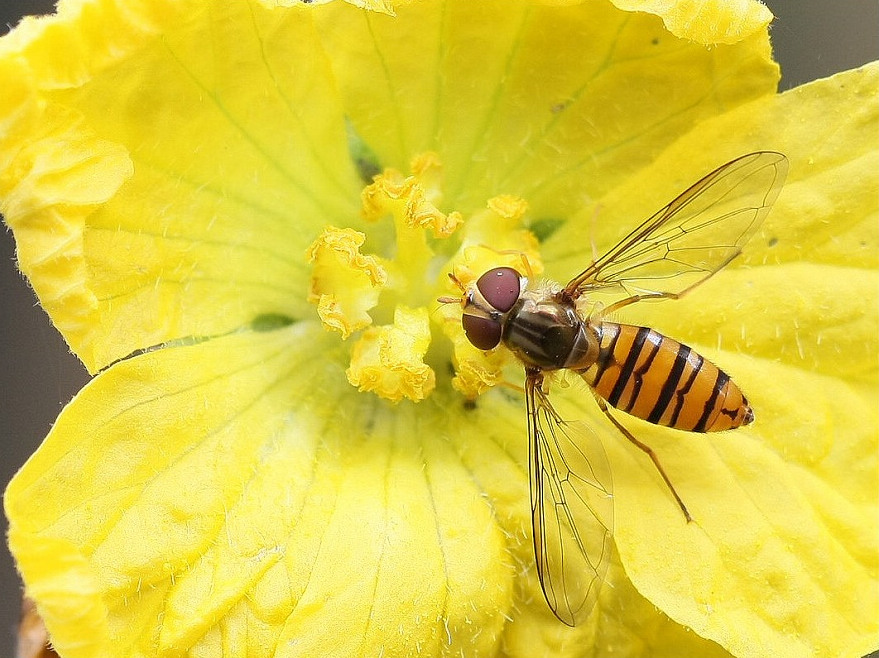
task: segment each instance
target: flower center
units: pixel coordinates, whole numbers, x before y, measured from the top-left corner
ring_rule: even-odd
[[[324,328],[340,332],[343,340],[355,335],[347,375],[350,384],[392,401],[425,399],[437,386],[436,369],[450,362],[455,372],[450,385],[472,399],[500,381],[507,356],[503,349],[484,354],[471,345],[462,332],[460,305],[437,302],[438,296],[463,296],[449,274],[465,288],[491,267],[511,266],[531,277],[543,271],[534,235],[521,227],[528,205],[517,197],[503,195],[488,200],[486,208],[466,219],[457,211],[445,213],[438,209],[441,198],[441,165],[436,154],[429,153],[417,156],[410,165],[410,176],[388,168],[362,190],[362,213],[370,230],[368,234],[348,228],[327,227],[311,246],[306,256],[313,265],[309,300],[314,303]],[[361,252],[367,241],[381,243],[382,223],[388,216],[393,220],[394,238],[383,256]]]

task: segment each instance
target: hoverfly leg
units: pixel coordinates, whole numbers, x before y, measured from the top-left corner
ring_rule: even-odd
[[[518,395],[523,395],[525,392],[525,387],[521,385],[506,380],[502,380],[495,385],[500,386],[505,388],[511,390],[515,391]]]
[[[684,293],[676,294],[665,292],[656,292],[634,295],[618,301],[602,309],[601,313],[603,317],[619,310],[634,303],[646,300],[665,299],[679,299]]]
[[[516,256],[520,261],[526,278],[530,279],[534,279],[534,271],[526,254],[521,251],[513,249],[498,250],[484,244],[482,246],[501,256]]]
[[[665,472],[655,452],[647,445],[640,441],[619,422],[610,412],[606,402],[602,399],[596,396],[596,399],[600,408],[622,434],[637,447],[648,455],[654,464],[662,478],[677,502],[685,517],[688,523],[693,521],[693,519],[681,498],[678,494],[669,478]]]
[[[520,257],[527,277],[529,280],[533,280],[534,276],[534,271],[526,254],[524,253],[520,253]]]

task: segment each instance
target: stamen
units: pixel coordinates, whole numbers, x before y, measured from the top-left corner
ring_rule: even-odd
[[[314,263],[308,300],[318,306],[318,314],[325,328],[340,331],[344,340],[352,333],[371,324],[372,319],[368,312],[377,305],[380,293],[387,281],[387,273],[376,257],[360,254],[360,248],[366,239],[364,234],[347,228],[343,229],[328,227],[307,250],[308,262]]]
[[[425,399],[436,386],[436,375],[424,360],[431,343],[430,321],[438,321],[452,345],[452,354],[434,355],[434,359],[451,360],[456,370],[451,385],[470,400],[503,381],[503,369],[509,357],[504,349],[486,354],[473,346],[462,331],[460,302],[478,277],[493,267],[510,266],[529,276],[543,271],[536,238],[521,225],[528,206],[522,198],[502,194],[487,201],[486,208],[469,218],[456,253],[442,270],[436,271],[438,262],[425,231],[430,230],[436,241],[453,235],[464,222],[460,212],[440,212],[442,167],[437,154],[425,153],[412,160],[408,177],[391,168],[375,176],[362,192],[362,215],[368,223],[390,216],[394,224],[394,245],[381,252],[390,255],[385,259],[359,252],[367,236],[352,229],[327,228],[308,250],[308,259],[314,266],[309,296],[326,328],[339,331],[343,338],[364,329],[352,348],[347,377],[352,385],[392,401]],[[373,320],[393,314],[393,324],[375,326]]]
[[[354,346],[351,362],[346,374],[350,383],[362,391],[371,391],[384,398],[396,402],[406,398],[416,401],[424,399],[435,387],[435,375],[432,369],[422,361],[430,344],[429,316],[425,308],[413,309],[398,305],[395,313],[393,325],[369,328]]]

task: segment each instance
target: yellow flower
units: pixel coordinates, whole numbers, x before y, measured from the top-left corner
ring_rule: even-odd
[[[28,589],[63,656],[316,656],[861,655],[877,647],[877,337],[879,65],[870,65],[777,96],[766,27],[769,17],[760,3],[457,1],[314,2],[62,2],[58,17],[27,21],[0,42],[0,209],[16,236],[19,264],[72,349],[97,376],[69,405],[5,494],[9,541]],[[688,525],[648,460],[608,424],[587,393],[574,387],[553,391],[560,408],[593,427],[613,471],[616,553],[590,621],[570,629],[555,618],[542,597],[532,555],[524,401],[508,384],[521,384],[521,368],[500,350],[484,356],[462,337],[459,307],[434,301],[455,292],[449,273],[465,284],[500,263],[563,281],[601,251],[707,171],[745,152],[779,150],[792,162],[787,184],[763,228],[739,259],[683,301],[635,305],[619,315],[685,341],[735,375],[756,408],[757,422],[744,429],[709,437],[623,421],[657,453],[696,520]]]

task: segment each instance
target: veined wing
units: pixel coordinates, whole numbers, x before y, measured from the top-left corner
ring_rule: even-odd
[[[788,169],[787,158],[778,152],[762,151],[742,156],[723,165],[704,177],[643,223],[566,285],[565,293],[576,300],[583,293],[609,287],[621,287],[630,296],[679,297],[708,279],[737,256],[762,223],[781,190]]]
[[[606,573],[612,548],[613,505],[610,469],[601,442],[581,423],[567,423],[560,418],[542,389],[543,375],[537,370],[526,373],[526,393],[530,455],[530,471],[533,539],[537,571],[545,597],[554,614],[564,623],[573,626],[586,618],[594,605]]]

